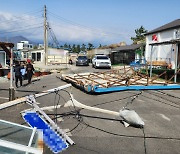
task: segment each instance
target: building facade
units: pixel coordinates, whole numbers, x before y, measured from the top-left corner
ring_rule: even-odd
[[[48,54],[47,52],[47,61],[50,65],[51,62],[52,64],[59,63],[68,63],[68,55],[69,55],[68,53],[69,51],[63,49],[49,48],[47,50]],[[44,62],[45,58],[44,56],[46,56],[44,52],[44,49],[35,49],[31,50],[21,50],[21,54],[22,56],[21,60],[25,60],[30,59],[35,62]]]
[[[152,62],[163,62],[167,64],[167,65],[170,64],[173,70],[175,67],[176,63],[176,59],[177,57],[178,66],[180,62],[180,42],[178,43],[179,38],[180,40],[180,19],[174,21],[162,26],[151,31],[146,34],[146,43],[145,56],[146,60],[150,62],[152,59]],[[177,43],[172,43],[172,42],[176,42]]]
[[[29,44],[29,41],[22,41],[18,43],[17,44],[17,50],[18,50],[29,49],[27,50],[33,49],[33,44]]]
[[[142,58],[143,57],[139,58],[141,57],[137,54],[136,55],[136,50],[142,48],[140,47],[144,45],[141,44],[131,44],[133,45],[128,45],[119,47],[114,49],[112,49],[110,57],[111,59],[112,64],[125,64],[129,65],[131,62],[136,60],[137,58],[138,60]]]
[[[64,64],[69,62],[69,52],[68,50],[60,49],[52,48],[48,48],[48,59],[47,59],[49,64],[61,64],[65,63]]]

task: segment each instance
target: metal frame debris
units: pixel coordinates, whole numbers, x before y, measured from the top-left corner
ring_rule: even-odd
[[[180,85],[176,84],[175,84],[171,81],[174,77],[175,75],[180,72],[180,70],[176,71],[178,72],[171,77],[171,78],[167,79],[167,72],[165,71],[159,75],[155,75],[151,77],[150,78],[147,70],[146,72],[148,73],[144,74],[143,74],[139,71],[135,71],[133,68],[129,67],[124,67],[123,69],[106,71],[106,72],[83,73],[75,74],[62,74],[61,79],[65,81],[69,82],[83,89],[88,92],[93,92],[98,93],[109,92],[125,90],[147,90],[153,89],[151,90],[158,89],[180,89]],[[165,75],[165,80],[160,79],[158,79],[164,75]]]

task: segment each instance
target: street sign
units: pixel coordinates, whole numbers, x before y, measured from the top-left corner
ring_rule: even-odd
[[[52,152],[57,153],[58,153],[66,149],[67,147],[68,149],[68,145],[61,135],[62,134],[58,134],[55,130],[54,131],[51,127],[38,113],[34,112],[26,112],[23,116],[23,117],[25,120],[30,126],[34,128],[35,126],[38,130],[39,129],[43,131],[43,139],[46,145],[50,148]]]

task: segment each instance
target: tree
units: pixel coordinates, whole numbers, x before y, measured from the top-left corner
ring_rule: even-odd
[[[76,52],[76,45],[74,43],[72,47],[72,52]]]
[[[76,48],[77,48],[77,52],[78,54],[81,50],[79,43]]]
[[[72,51],[72,48],[70,44],[68,46],[68,50],[71,51]]]
[[[38,49],[38,47],[39,46],[35,45],[34,44],[33,49]]]
[[[140,28],[135,30],[136,37],[131,37],[131,40],[133,40],[133,44],[144,43],[145,43],[145,35],[143,34],[147,33],[147,29],[146,31],[145,29],[142,25]]]
[[[65,42],[64,47],[64,49],[68,48],[68,46]]]
[[[94,47],[92,43],[88,43],[88,50],[92,50]]]
[[[98,48],[101,48],[102,46],[100,43]]]
[[[86,50],[86,45],[83,43],[81,47],[81,50],[84,51]]]

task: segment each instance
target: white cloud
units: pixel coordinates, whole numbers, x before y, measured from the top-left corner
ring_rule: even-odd
[[[6,35],[20,35],[28,37],[29,36],[34,35],[34,39],[35,38],[37,38],[38,34],[37,36],[35,35],[33,34],[35,33],[33,32],[38,30],[38,28],[34,28],[34,27],[38,27],[43,26],[43,20],[36,20],[38,19],[32,16],[26,15],[17,16],[9,13],[0,12],[0,20],[1,24],[0,25],[0,34],[1,36]]]
[[[59,40],[75,41],[83,42],[90,42],[97,41],[103,43],[118,43],[122,41],[126,41],[129,40],[129,36],[125,32],[124,34],[122,33],[118,35],[118,32],[111,33],[104,30],[98,29],[89,28],[72,25],[68,25],[63,23],[59,24],[58,25],[54,23],[54,25],[52,22],[52,27],[53,29],[56,33],[57,38],[59,38]]]
[[[55,34],[57,39],[60,41],[73,42],[92,42],[96,41],[102,43],[117,43],[121,41],[126,41],[130,38],[127,34],[127,32],[123,32],[119,35],[116,35],[120,32],[115,32],[111,33],[104,30],[100,29],[89,28],[78,25],[66,23],[60,21],[56,22],[55,21],[51,23],[50,23]],[[0,12],[0,23],[1,21],[0,28],[0,35],[3,35],[2,31],[12,32],[17,30],[17,32],[9,33],[8,34],[8,35],[13,34],[21,35],[26,37],[29,39],[34,39],[43,40],[43,28],[44,27],[31,29],[32,27],[36,27],[43,26],[43,18],[38,18],[33,16],[27,15],[22,15],[18,17],[15,15],[8,13]],[[23,30],[26,29],[28,30]]]
[[[88,29],[72,25],[68,25],[62,24],[58,26],[55,26],[53,27],[54,31],[58,32],[57,35],[61,40],[61,38],[63,39],[71,41],[73,40],[88,41],[92,41],[96,39],[101,39],[101,37],[98,33],[98,32],[93,31],[90,29]]]

